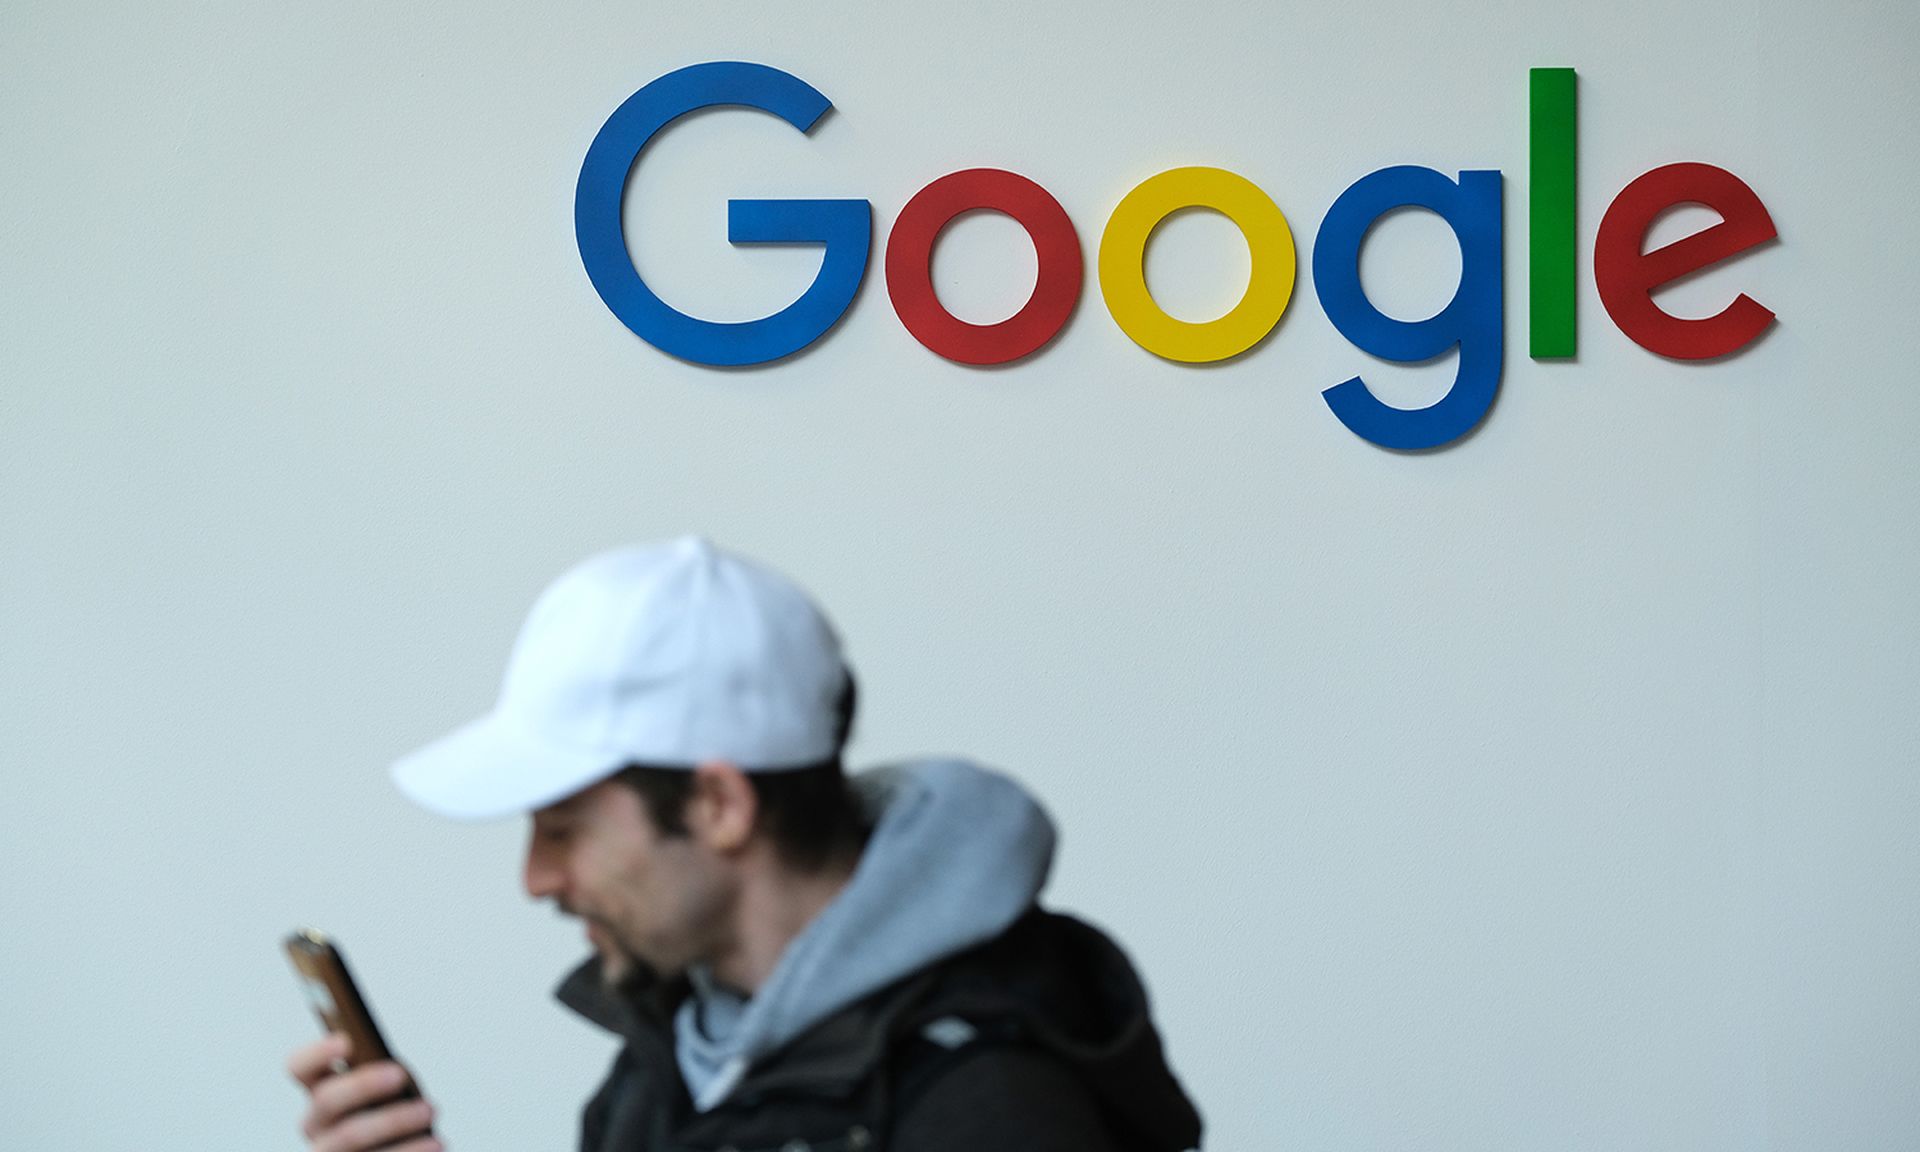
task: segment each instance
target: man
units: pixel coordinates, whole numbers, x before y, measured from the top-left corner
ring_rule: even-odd
[[[846,778],[839,759],[854,715],[854,686],[832,628],[806,595],[779,574],[693,538],[608,552],[569,570],[542,594],[521,631],[493,712],[395,764],[397,786],[427,809],[466,820],[532,813],[524,880],[528,893],[583,921],[595,954],[560,985],[559,999],[626,1042],[582,1119],[582,1151],[1180,1152],[1198,1145],[1201,1122],[1165,1063],[1138,979],[1120,950],[1093,928],[1034,906],[1053,854],[1053,827],[1033,799],[1006,777],[961,761],[920,762]],[[316,1152],[438,1152],[429,1103],[401,1098],[408,1075],[390,1062],[344,1071],[345,1040],[335,1035],[295,1052],[289,1069],[311,1096],[303,1130]]]

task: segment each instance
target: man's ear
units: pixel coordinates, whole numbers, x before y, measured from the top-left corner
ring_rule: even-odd
[[[685,820],[689,833],[705,846],[723,854],[738,853],[751,839],[758,821],[758,796],[746,775],[738,766],[726,761],[701,762],[694,770],[693,789],[685,807]]]

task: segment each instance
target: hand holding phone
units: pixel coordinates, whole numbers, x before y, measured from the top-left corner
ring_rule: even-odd
[[[310,1106],[300,1128],[317,1152],[439,1152],[443,1145],[431,1134],[432,1108],[420,1095],[409,1073],[394,1060],[338,949],[319,932],[300,930],[286,938],[285,947],[327,1035],[321,1040],[298,1049],[288,1060],[288,1071],[309,1093]]]

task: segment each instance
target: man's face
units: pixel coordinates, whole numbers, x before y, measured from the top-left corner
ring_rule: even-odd
[[[609,779],[534,813],[523,880],[528,894],[537,899],[552,899],[561,912],[579,917],[587,926],[588,938],[601,957],[603,978],[611,986],[627,977],[637,959],[665,977],[710,958],[723,943],[734,884],[722,860],[702,846],[696,836],[663,836],[633,789]]]

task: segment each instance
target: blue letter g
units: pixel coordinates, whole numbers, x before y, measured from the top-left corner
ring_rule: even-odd
[[[622,103],[607,120],[588,149],[577,184],[575,211],[576,240],[589,278],[607,306],[633,333],[669,354],[704,365],[751,365],[778,359],[801,349],[824,334],[847,310],[865,273],[871,237],[871,210],[867,200],[729,200],[728,239],[734,243],[824,243],[823,267],[805,293],[786,309],[758,320],[733,323],[699,320],[668,306],[641,280],[628,254],[621,218],[621,203],[629,173],[652,137],[677,117],[710,105],[742,105],[775,114],[805,133],[831,105],[820,92],[788,73],[755,63],[717,62],[689,66],[653,80]]]

